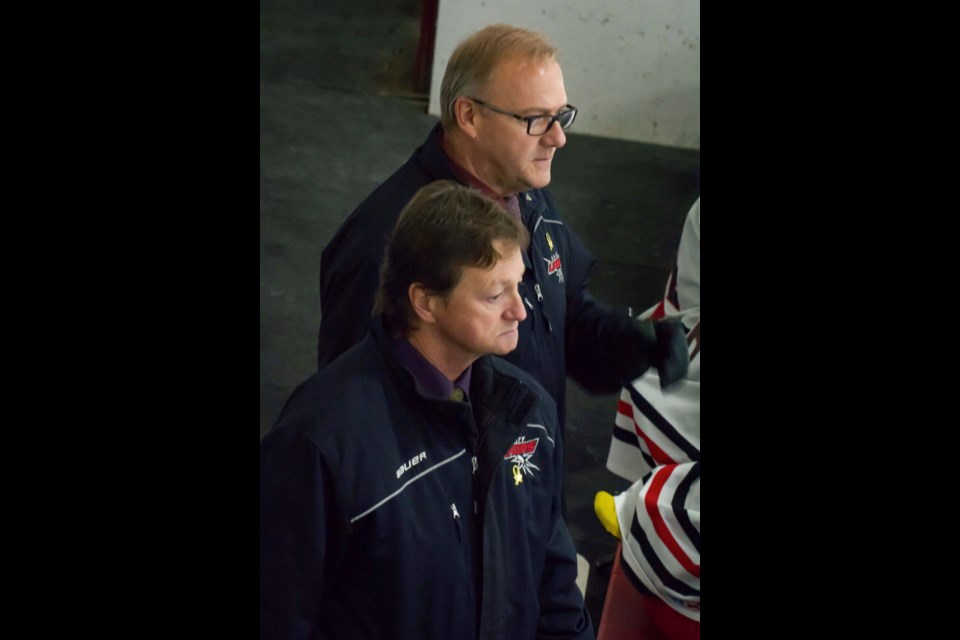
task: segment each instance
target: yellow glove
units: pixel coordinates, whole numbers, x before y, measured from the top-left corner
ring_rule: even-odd
[[[604,528],[615,537],[619,540],[621,537],[614,498],[609,492],[601,491],[596,494],[594,506],[596,514]]]

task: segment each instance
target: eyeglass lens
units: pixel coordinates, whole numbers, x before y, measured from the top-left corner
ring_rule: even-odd
[[[576,114],[576,109],[569,109],[561,112],[554,116],[547,116],[539,117],[530,122],[529,133],[535,135],[539,135],[547,132],[555,119],[563,129],[567,129],[574,121]]]

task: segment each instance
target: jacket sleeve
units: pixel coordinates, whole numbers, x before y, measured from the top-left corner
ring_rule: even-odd
[[[321,320],[318,341],[318,371],[361,340],[369,331],[373,302],[379,280],[379,263],[384,245],[372,246],[367,251],[359,252],[352,247],[337,243],[326,248],[322,253],[320,286]],[[343,235],[348,236],[360,232],[349,232]]]
[[[540,615],[536,637],[539,640],[557,640],[561,639],[580,640],[593,640],[595,637],[591,620],[576,582],[577,572],[577,563],[575,549],[569,532],[563,519],[558,517],[554,524],[540,585]]]
[[[331,545],[328,506],[332,504],[330,479],[322,466],[317,449],[309,440],[289,429],[278,429],[268,434],[260,444],[260,640],[289,640],[314,638],[320,619],[325,562],[329,562],[328,549]]]
[[[318,345],[318,369],[321,369],[363,339],[369,330],[374,299],[379,283],[379,271],[385,248],[401,211],[420,187],[433,181],[433,177],[417,158],[419,149],[411,159],[372,193],[351,213],[321,254],[320,285],[321,318]]]
[[[568,277],[566,283],[566,326],[565,333],[566,369],[568,374],[590,393],[616,393],[626,383],[640,376],[653,366],[660,370],[663,384],[667,385],[681,378],[686,373],[687,353],[685,335],[679,323],[673,320],[656,324],[647,320],[642,321],[629,317],[626,312],[613,310],[595,299],[587,290],[586,284],[595,260],[574,232],[567,228]]]
[[[561,512],[562,470],[563,450],[559,438],[553,452],[553,469],[557,470],[552,510],[553,523],[539,586],[540,613],[536,636],[537,640],[594,640],[595,636],[592,623],[581,593],[576,583],[577,573],[577,557],[573,541]]]

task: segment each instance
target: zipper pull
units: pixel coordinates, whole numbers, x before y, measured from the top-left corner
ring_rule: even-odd
[[[460,515],[459,514],[456,506],[454,502],[453,504],[452,502],[451,507],[454,519],[456,520],[460,519]]]
[[[525,297],[524,296],[524,301],[530,309],[532,311],[534,308],[531,302]]]
[[[472,456],[472,468],[473,474],[476,474],[478,469],[478,461],[476,456]]]
[[[542,316],[548,333],[552,333],[553,329],[552,324],[547,316],[547,314],[543,311]],[[537,296],[538,300],[541,304],[541,310],[542,306],[543,296],[541,292],[540,285],[536,282],[534,286]]]

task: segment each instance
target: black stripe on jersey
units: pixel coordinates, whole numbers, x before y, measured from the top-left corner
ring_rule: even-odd
[[[665,567],[651,545],[646,534],[635,517],[631,526],[631,535],[640,548],[643,557],[656,574],[664,586],[677,593],[686,596],[699,596],[700,592],[677,578]],[[639,504],[637,508],[643,508]]]
[[[686,535],[698,551],[700,551],[700,532],[695,526],[690,519],[684,504],[692,484],[700,478],[700,462],[698,461],[693,466],[678,486],[671,503],[671,507],[678,522]]]
[[[648,467],[652,468],[657,466],[656,461],[640,447],[637,434],[615,425],[613,432],[613,438],[626,445],[636,448],[643,458]]]
[[[628,389],[633,403],[664,435],[667,439],[686,454],[691,461],[697,461],[701,458],[699,449],[690,442],[673,427],[633,386],[629,384]]]

